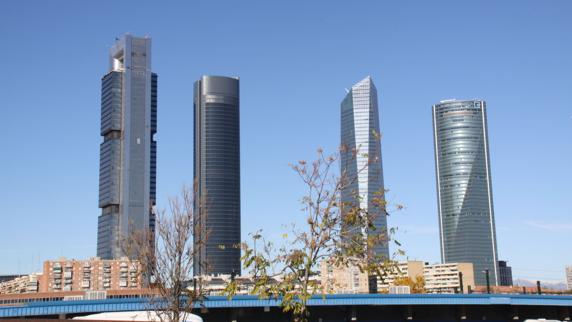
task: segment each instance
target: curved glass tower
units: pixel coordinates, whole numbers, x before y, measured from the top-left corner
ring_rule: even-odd
[[[369,234],[387,234],[387,221],[385,207],[380,207],[376,200],[384,200],[384,188],[381,151],[379,117],[377,98],[377,91],[372,79],[368,76],[354,85],[348,92],[341,104],[341,143],[342,147],[341,160],[341,169],[343,176],[349,178],[349,184],[341,191],[341,198],[345,205],[358,202],[361,209],[367,209],[374,219],[375,232],[368,231],[363,227],[351,227],[345,228],[365,236]],[[377,245],[373,252],[375,256],[390,257],[387,243]]]
[[[195,83],[194,96],[194,175],[197,192],[196,201],[202,201],[195,204],[195,244],[194,275],[223,274],[240,273],[240,215],[241,211],[240,196],[240,146],[239,123],[239,78],[213,76],[204,76]]]
[[[481,100],[447,100],[433,106],[433,119],[439,218],[442,262],[446,263],[451,262],[469,262],[474,264],[475,282],[479,285],[486,285],[485,269],[489,271],[491,285],[497,285],[497,252],[489,158],[486,110],[486,103]]]

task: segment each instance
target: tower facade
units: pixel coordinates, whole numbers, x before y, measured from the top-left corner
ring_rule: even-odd
[[[341,103],[341,173],[347,182],[341,192],[341,199],[344,204],[358,206],[362,209],[367,209],[368,213],[372,215],[375,231],[369,231],[364,227],[346,227],[350,236],[356,232],[365,236],[369,234],[387,234],[387,219],[384,201],[384,186],[382,165],[379,116],[377,97],[377,90],[372,80],[369,76],[352,86]],[[379,243],[372,252],[377,256],[389,257],[388,243]]]
[[[99,205],[101,212],[98,221],[97,256],[106,259],[117,259],[123,256],[121,243],[132,236],[133,232],[149,230],[154,234],[155,228],[156,172],[156,158],[157,146],[153,136],[157,130],[157,75],[151,72],[151,39],[134,37],[126,34],[110,49],[109,62],[109,72],[102,78],[101,121],[100,135],[103,139],[100,149]]]
[[[513,286],[512,269],[510,266],[508,266],[506,261],[498,261],[498,270],[499,268],[498,274],[499,274],[498,278],[498,282],[500,286]]]
[[[475,273],[475,280],[478,285],[486,285],[485,270],[489,271],[491,285],[498,285],[497,245],[494,219],[486,111],[486,102],[481,100],[447,100],[433,106],[433,117],[438,206],[440,232],[441,254],[443,263],[456,262],[473,262]]]
[[[239,79],[219,76],[204,76],[194,84],[194,176],[197,192],[195,203],[194,243],[195,247],[194,270],[195,275],[240,273],[240,220],[241,216],[240,189],[240,134],[239,101]]]

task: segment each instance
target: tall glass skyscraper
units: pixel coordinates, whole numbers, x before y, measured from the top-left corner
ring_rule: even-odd
[[[385,206],[375,202],[375,200],[384,200],[384,186],[382,166],[379,117],[377,97],[377,90],[370,76],[353,85],[341,103],[341,174],[348,181],[341,193],[342,203],[347,204],[353,204],[367,210],[371,214],[374,221],[375,231],[369,231],[364,227],[346,227],[351,233],[361,233],[364,237],[370,234],[387,234],[387,222]],[[388,243],[381,243],[373,250],[375,255],[389,257]]]
[[[239,78],[214,76],[204,76],[194,85],[194,176],[198,191],[195,200],[195,230],[194,234],[195,244],[194,275],[241,273],[240,257],[240,215],[241,211],[240,194],[240,159],[239,104]]]
[[[491,285],[498,285],[497,251],[489,157],[486,109],[486,102],[479,100],[447,100],[433,106],[433,119],[439,218],[442,262],[469,262],[474,264],[475,282],[479,285],[486,285],[485,270],[489,271]]]
[[[109,57],[110,63],[109,71],[102,79],[101,116],[101,125],[100,134],[103,138],[100,149],[99,206],[102,210],[98,220],[97,255],[104,259],[114,259],[124,255],[120,243],[131,236],[133,232],[149,230],[154,234],[155,218],[154,208],[156,197],[156,142],[153,137],[157,130],[157,75],[151,72],[151,39],[134,37],[130,35],[126,35],[111,48]]]

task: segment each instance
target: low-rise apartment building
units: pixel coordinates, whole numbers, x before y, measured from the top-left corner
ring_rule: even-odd
[[[333,265],[326,260],[325,260],[320,263],[320,283],[324,293],[350,294],[367,293],[369,292],[369,281],[368,276],[365,272],[361,272],[357,266],[337,266]]]
[[[425,263],[424,268],[425,288],[428,293],[453,293],[461,291],[461,279],[462,277],[463,293],[468,293],[469,287],[474,290],[475,286],[474,269],[472,263],[455,263],[431,264]]]
[[[44,261],[43,273],[40,280],[40,292],[76,291],[101,290],[140,289],[142,288],[140,269],[138,262],[129,260],[127,257],[117,260],[104,260],[96,257],[85,260],[79,260],[62,258],[57,260]]]
[[[388,267],[383,278],[378,278],[377,285],[379,292],[390,292],[390,287],[394,286],[396,279],[408,278],[414,283],[422,277],[425,284],[425,292],[430,293],[453,293],[461,291],[461,272],[462,274],[463,292],[467,293],[469,288],[474,289],[475,285],[473,265],[470,263],[461,263],[431,264],[420,261],[397,262],[393,267]],[[322,287],[326,293],[369,293],[368,278],[366,273],[360,271],[358,267],[351,266],[347,267],[335,267],[325,261],[321,263],[321,272],[320,274]]]
[[[117,260],[103,260],[97,257],[84,260],[79,260],[62,258],[57,260],[49,260],[44,262],[43,267],[43,272],[18,277],[0,283],[0,294],[36,293],[41,292],[99,291],[116,290],[137,290],[143,288],[140,267],[138,262],[124,258]]]
[[[394,267],[390,267],[386,275],[382,278],[378,278],[378,290],[386,291],[392,286],[394,285],[395,279],[400,278],[409,278],[414,282],[419,276],[423,276],[424,262],[420,261],[405,261],[403,262],[396,263]]]
[[[37,273],[35,274],[25,275],[13,278],[9,280],[0,283],[0,294],[9,294],[30,293],[34,293],[39,291],[39,284],[38,279],[41,274]]]

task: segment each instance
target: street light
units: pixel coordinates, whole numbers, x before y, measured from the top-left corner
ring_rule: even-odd
[[[487,294],[490,294],[491,293],[490,286],[490,282],[489,269],[486,269],[483,271],[486,275],[486,280]]]

